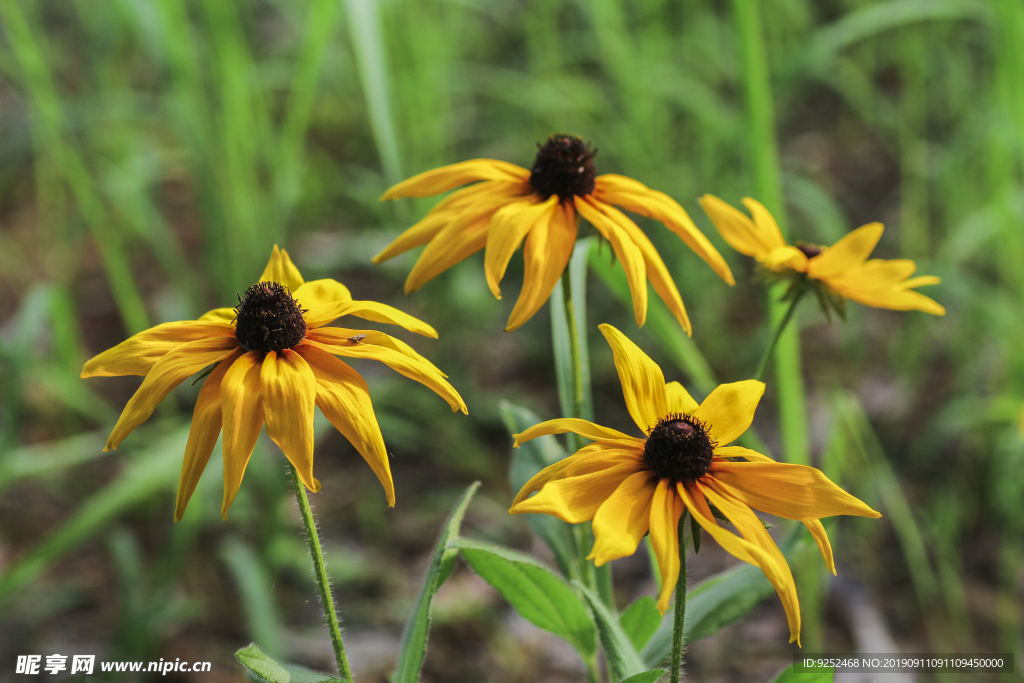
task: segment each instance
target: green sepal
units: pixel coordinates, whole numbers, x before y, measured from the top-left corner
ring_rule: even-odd
[[[250,645],[237,651],[235,655],[251,677],[261,683],[348,683],[342,679],[297,665],[277,662],[259,648],[254,642]]]

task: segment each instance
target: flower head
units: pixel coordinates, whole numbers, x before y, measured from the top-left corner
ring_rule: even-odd
[[[348,288],[332,279],[305,282],[285,251],[275,245],[268,265],[259,280],[240,295],[238,307],[214,309],[196,320],[165,323],[135,335],[85,363],[81,377],[140,375],[146,378],[128,403],[108,439],[105,450],[116,449],[129,433],[151,415],[156,407],[181,381],[207,368],[208,372],[197,400],[187,444],[177,496],[175,520],[180,520],[223,429],[224,493],[221,513],[226,519],[262,426],[284,453],[307,488],[317,492],[321,485],[313,476],[313,405],[354,445],[384,485],[389,507],[396,502],[388,458],[365,381],[355,370],[335,356],[375,359],[434,390],[456,410],[468,411],[463,401],[438,369],[403,342],[378,331],[324,326],[345,315],[396,325],[436,339],[435,329],[411,316],[384,304],[353,300]]]
[[[648,531],[663,579],[658,608],[665,613],[680,571],[678,525],[686,510],[729,553],[762,569],[779,594],[787,615],[792,640],[799,641],[800,615],[795,585],[787,561],[751,508],[785,518],[803,521],[814,537],[830,570],[835,573],[831,547],[819,518],[842,514],[870,517],[881,516],[812,467],[780,463],[747,448],[730,445],[748,429],[765,386],[754,379],[719,386],[699,405],[678,382],[665,383],[661,369],[621,332],[607,324],[599,327],[611,346],[628,411],[646,437],[639,438],[579,419],[558,419],[541,423],[515,436],[517,445],[543,435],[573,432],[591,440],[591,444],[537,474],[519,491],[510,513],[549,513],[570,524],[592,520],[595,543],[589,557],[597,566],[634,553]],[[737,534],[717,525],[712,506],[731,522]]]
[[[919,286],[939,284],[941,278],[930,276],[910,278],[916,269],[915,263],[909,259],[889,260],[867,259],[882,235],[883,225],[876,222],[857,228],[830,247],[805,244],[787,245],[775,220],[763,205],[750,197],[742,200],[751,213],[752,219],[715,196],[705,194],[699,202],[724,239],[736,250],[755,259],[769,271],[785,276],[794,276],[801,283],[817,284],[815,290],[826,313],[831,306],[843,313],[843,300],[847,298],[868,306],[898,310],[919,310],[936,315],[945,315],[945,309],[935,301],[913,290]]]
[[[578,137],[559,134],[551,136],[539,149],[531,169],[492,159],[475,159],[424,172],[389,189],[380,199],[432,196],[474,182],[446,197],[425,217],[402,234],[372,260],[378,264],[423,244],[427,245],[406,280],[405,292],[412,292],[453,265],[484,248],[486,280],[493,294],[500,299],[500,284],[513,253],[524,243],[525,274],[523,287],[505,329],[514,330],[531,318],[545,303],[569,261],[577,235],[578,216],[584,217],[608,242],[627,273],[637,324],[642,326],[646,318],[648,280],[689,334],[690,325],[682,299],[653,243],[633,221],[613,205],[662,222],[715,270],[730,285],[734,280],[723,258],[695,225],[684,209],[667,195],[621,175],[596,175],[593,150]]]

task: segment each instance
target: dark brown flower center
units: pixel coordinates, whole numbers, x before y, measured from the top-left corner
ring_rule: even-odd
[[[571,200],[573,196],[586,196],[594,191],[596,172],[593,159],[598,150],[593,150],[579,137],[562,134],[554,134],[542,145],[538,144],[539,149],[532,168],[529,182],[532,188],[545,199],[556,194],[561,201]]]
[[[801,251],[807,258],[812,258],[821,254],[823,250],[821,246],[811,244],[807,244],[802,242],[797,242],[795,245],[797,249]]]
[[[240,298],[236,309],[236,339],[246,349],[266,352],[278,351],[295,346],[304,338],[307,328],[300,305],[292,296],[288,288],[276,282],[263,281],[250,286]]]
[[[716,443],[710,437],[705,423],[689,415],[671,414],[658,422],[650,431],[645,444],[644,459],[648,466],[661,477],[675,482],[684,481],[693,481],[706,474],[711,464]]]

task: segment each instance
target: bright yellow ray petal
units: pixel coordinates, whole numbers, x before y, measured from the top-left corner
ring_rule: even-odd
[[[899,285],[905,289],[909,289],[924,286],[941,284],[941,278],[936,276],[919,276],[919,277],[907,279]]]
[[[292,296],[296,299],[302,309],[310,310],[323,307],[342,302],[352,302],[352,297],[348,288],[336,280],[328,278],[307,282],[292,292]]]
[[[234,337],[234,327],[220,322],[181,321],[161,324],[132,336],[118,345],[99,354],[84,364],[80,378],[131,375],[145,376],[153,367],[155,363],[169,352],[186,343],[219,337]]]
[[[387,453],[379,425],[375,416],[367,385],[362,377],[344,362],[321,350],[306,344],[301,344],[295,349],[308,363],[314,374],[317,383],[316,404],[324,415],[345,437],[356,449],[375,473],[384,488],[389,508],[395,505],[395,492]]]
[[[725,241],[738,252],[759,260],[774,249],[786,245],[780,234],[776,235],[771,232],[766,232],[750,218],[737,209],[715,196],[707,194],[700,198],[699,203]]]
[[[376,322],[398,325],[412,332],[433,338],[438,338],[436,330],[424,322],[391,306],[371,301],[343,301],[312,308],[304,315],[307,326],[311,329],[319,328],[342,316],[349,315]]]
[[[552,195],[547,201],[536,202],[537,197],[529,197],[506,205],[493,214],[488,230],[485,254],[485,275],[489,288],[496,298],[501,299],[499,284],[504,275],[511,257],[533,227],[542,221],[550,221],[550,216],[559,200],[556,195]]]
[[[722,446],[714,449],[714,456],[725,458],[737,458],[741,457],[753,462],[777,462],[770,458],[753,450],[738,446]]]
[[[661,478],[657,483],[652,499],[650,511],[650,531],[651,545],[658,563],[662,584],[657,606],[661,614],[665,614],[677,584],[680,570],[680,552],[678,540],[678,527],[680,518],[685,508],[669,480]]]
[[[412,177],[388,189],[380,199],[384,201],[404,197],[424,197],[438,194],[469,183],[480,181],[499,181],[526,182],[530,176],[530,171],[510,163],[489,159],[474,159],[431,170]]]
[[[623,334],[611,325],[603,324],[598,327],[612,348],[615,364],[622,387],[627,409],[640,429],[646,433],[662,418],[669,414],[664,377],[660,367]]]
[[[704,400],[695,413],[695,417],[707,423],[709,436],[721,446],[725,446],[735,440],[747,430],[752,422],[755,411],[760,399],[764,392],[765,386],[762,382],[755,380],[747,380],[720,385]]]
[[[155,363],[140,387],[127,404],[108,438],[104,452],[114,449],[140,424],[150,417],[158,404],[182,381],[206,367],[227,357],[239,346],[233,336],[202,339],[181,345],[166,354]]]
[[[428,360],[403,341],[376,330],[366,330],[331,327],[323,327],[307,332],[307,339],[330,345],[353,346],[364,344],[369,344],[386,347],[399,352],[431,368],[443,377],[448,378],[445,374]]]
[[[742,202],[751,214],[754,224],[762,242],[770,249],[785,245],[785,240],[777,223],[769,211],[757,200],[748,197],[743,199]]]
[[[823,279],[839,275],[864,263],[879,240],[883,232],[883,227],[881,223],[872,223],[856,229],[848,234],[821,254],[810,259],[807,272],[812,278]]]
[[[258,282],[268,281],[277,282],[285,286],[293,292],[304,284],[304,280],[285,250],[279,248],[275,245],[267,265]]]
[[[551,214],[544,214],[527,236],[524,246],[524,279],[522,289],[504,330],[515,330],[531,318],[546,302],[569,262],[577,235],[577,221],[574,207],[560,203]]]
[[[513,435],[515,440],[515,447],[519,447],[521,444],[541,436],[571,432],[593,441],[624,444],[628,444],[636,448],[643,449],[645,440],[630,436],[616,430],[598,425],[582,419],[574,418],[559,418],[544,422],[529,428],[522,433]]]
[[[828,569],[833,575],[836,575],[833,553],[826,531],[822,523],[818,520],[809,520],[803,522],[812,535],[822,555]]]
[[[885,290],[863,290],[855,288],[842,286],[835,286],[830,282],[831,287],[844,296],[863,305],[901,311],[918,310],[935,315],[945,315],[945,308],[930,298],[918,292],[904,288],[898,285]]]
[[[593,529],[595,540],[592,550],[586,559],[594,561],[595,566],[599,567],[610,561],[634,554],[640,542],[649,529],[651,502],[658,479],[657,475],[648,469],[634,474],[626,478],[613,493],[598,509],[593,519]]]
[[[324,344],[308,338],[303,344],[308,344],[334,355],[375,360],[383,363],[404,376],[414,380],[429,388],[448,402],[453,411],[461,411],[468,414],[468,409],[458,392],[438,373],[432,367],[393,349],[369,344],[358,344],[350,346]]]
[[[628,231],[621,229],[618,224],[597,207],[591,205],[585,198],[575,197],[575,204],[581,216],[592,224],[611,245],[616,256],[623,266],[631,292],[635,318],[638,326],[644,326],[647,310],[647,274],[643,252],[634,242]]]
[[[224,324],[233,326],[237,313],[234,307],[222,307],[210,310],[200,316],[197,320],[201,322],[219,322]]]
[[[596,179],[594,195],[597,199],[606,203],[615,204],[629,211],[657,220],[678,236],[724,280],[730,285],[734,285],[734,279],[725,261],[703,233],[699,231],[686,211],[674,200],[664,193],[648,188],[637,181],[622,176],[610,174],[600,176]]]
[[[881,515],[864,503],[839,487],[816,468],[802,465],[774,462],[737,462],[717,461],[712,463],[708,475],[727,487],[729,495],[753,508],[784,518],[804,521],[839,515],[850,515],[877,518]]]
[[[260,378],[267,435],[275,442],[295,468],[303,484],[313,492],[320,491],[320,482],[313,477],[313,457],[314,443],[313,422],[317,383],[313,372],[302,356],[290,349],[268,353],[263,362]]]
[[[592,519],[599,507],[627,477],[644,468],[643,462],[627,461],[591,473],[549,481],[537,494],[515,504],[510,510],[510,514],[533,513],[550,514],[568,523],[579,523]]]
[[[403,291],[407,294],[416,291],[428,282],[446,270],[484,248],[486,243],[491,215],[487,215],[470,220],[464,215],[460,215],[451,222],[431,241],[420,255],[406,279]]]
[[[908,278],[916,271],[916,265],[913,260],[905,259],[886,260],[882,259],[870,259],[858,267],[829,278],[829,283],[835,283],[845,288],[857,288],[865,290],[884,290],[900,284],[905,286]]]
[[[533,493],[540,490],[550,481],[588,474],[615,466],[639,461],[642,457],[634,449],[624,448],[616,444],[594,443],[582,448],[572,455],[545,468],[532,477],[522,488],[513,502],[514,506],[527,498]]]
[[[693,415],[696,411],[698,407],[697,403],[682,385],[678,382],[674,381],[666,384],[665,390],[666,394],[667,406],[669,413],[676,413],[686,415]]]
[[[227,520],[227,512],[237,494],[248,462],[262,427],[264,419],[260,377],[264,353],[253,350],[239,357],[226,372],[221,384],[221,396],[223,431],[222,443],[224,472],[224,491],[221,514]]]
[[[800,272],[806,272],[808,267],[809,261],[808,257],[797,248],[788,245],[775,248],[758,258],[760,263],[771,270],[778,272],[788,269]]]
[[[240,346],[230,355],[219,363],[205,380],[197,398],[185,451],[177,493],[174,517],[175,522],[180,521],[197,484],[207,464],[221,431],[222,418],[221,397],[221,382],[228,369],[235,360],[245,352]]]

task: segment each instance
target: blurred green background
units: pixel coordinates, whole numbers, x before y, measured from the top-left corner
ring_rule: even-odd
[[[617,325],[700,397],[711,382],[750,377],[767,340],[766,297],[749,260],[729,250],[696,204],[704,192],[735,202],[754,191],[751,159],[758,144],[746,120],[735,4],[707,1],[539,0],[0,0],[0,680],[12,676],[17,654],[92,653],[106,659],[212,660],[214,672],[177,680],[243,681],[232,652],[255,639],[273,654],[326,670],[332,658],[281,453],[261,439],[227,523],[220,519],[221,466],[216,452],[182,523],[172,524],[173,497],[195,394],[186,381],[116,453],[100,450],[138,378],[78,379],[83,361],[143,328],[228,304],[258,276],[275,242],[288,249],[307,279],[334,276],[361,298],[394,304],[436,326],[440,340],[406,339],[448,373],[470,408],[470,416],[453,415],[441,399],[381,366],[359,365],[369,384],[395,472],[398,505],[390,511],[371,471],[337,432],[322,428],[315,463],[324,490],[313,497],[358,680],[386,681],[440,521],[469,481],[483,480],[463,533],[546,555],[521,519],[508,517],[510,440],[497,410],[503,398],[553,418],[558,407],[546,309],[512,335],[501,332],[516,297],[495,301],[484,283],[481,255],[469,259],[407,298],[400,292],[416,253],[373,268],[368,259],[437,200],[376,201],[388,184],[439,165],[485,156],[530,166],[537,143],[553,132],[575,133],[599,147],[598,171],[627,174],[678,199],[730,262],[738,282],[730,289],[663,227],[641,222],[664,256],[687,303],[699,356],[665,325],[637,329],[630,308],[593,275],[588,293],[597,422],[631,431],[599,321]],[[875,255],[910,258],[945,282],[925,291],[949,309],[946,318],[851,307],[850,322],[828,324],[810,304],[800,314],[812,457],[828,474],[884,513],[882,521],[844,519],[831,528],[840,577],[827,580],[819,558],[799,571],[806,651],[1021,652],[1024,450],[1017,423],[1024,396],[1024,4],[1019,0],[773,0],[762,5],[790,238],[829,244],[854,227],[877,219],[888,226]],[[438,595],[423,681],[575,681],[583,676],[572,651],[515,615],[494,591],[461,566]],[[691,680],[764,680],[790,657],[782,608],[773,596],[744,620],[689,648]],[[645,555],[615,562],[619,606],[655,589]],[[754,425],[781,458],[772,379]],[[691,565],[692,581],[733,563],[709,542]],[[522,260],[517,256],[504,283],[508,295],[518,291]]]

